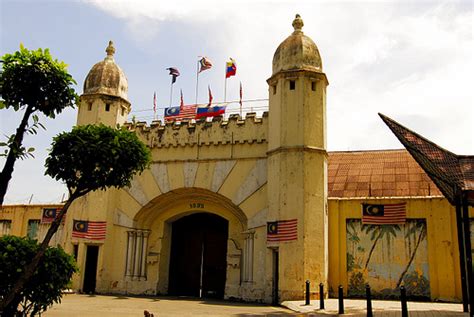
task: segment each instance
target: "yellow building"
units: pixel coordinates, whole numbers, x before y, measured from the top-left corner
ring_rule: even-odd
[[[74,277],[74,289],[86,292],[132,294],[165,294],[228,298],[268,302],[303,298],[305,281],[310,279],[315,297],[318,284],[323,282],[326,293],[334,294],[340,284],[349,296],[358,296],[365,292],[365,284],[370,283],[375,297],[388,298],[399,296],[399,285],[405,285],[409,296],[437,300],[460,301],[461,295],[458,242],[454,209],[406,150],[326,152],[326,88],[328,84],[317,45],[302,32],[303,22],[298,15],[293,22],[294,32],[280,44],[273,57],[273,72],[269,80],[269,109],[261,118],[250,112],[243,118],[233,114],[226,120],[216,116],[211,122],[202,121],[161,124],[157,121],[150,124],[125,122],[131,108],[127,98],[128,82],[123,72],[115,62],[113,44],[109,42],[106,59],[93,66],[85,81],[78,112],[77,125],[103,123],[112,126],[123,123],[151,148],[153,161],[149,169],[134,178],[130,188],[94,192],[73,203],[55,241],[76,256],[81,272]],[[3,206],[0,216],[0,234],[28,235],[35,223],[41,227],[42,208],[55,208],[59,206]],[[401,224],[371,225],[362,222],[363,208],[384,207],[386,215],[395,204],[406,213]]]

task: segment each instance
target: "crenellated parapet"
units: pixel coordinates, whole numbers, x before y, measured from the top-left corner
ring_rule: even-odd
[[[127,122],[124,126],[131,131],[134,131],[145,144],[152,148],[166,148],[170,147],[202,145],[212,145],[266,143],[268,132],[268,112],[264,112],[262,117],[257,117],[255,113],[247,113],[244,119],[239,114],[233,114],[226,120],[221,116],[214,117],[212,121],[200,120],[194,121],[170,122],[164,123],[160,120],[154,121],[149,125],[144,122],[133,123]]]

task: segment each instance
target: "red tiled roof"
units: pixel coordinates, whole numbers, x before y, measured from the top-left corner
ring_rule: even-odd
[[[328,152],[328,197],[350,198],[355,197],[395,197],[418,196],[441,196],[442,194],[424,171],[406,150],[381,150],[377,151]]]

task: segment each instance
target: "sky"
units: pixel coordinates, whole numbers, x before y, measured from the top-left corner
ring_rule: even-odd
[[[113,40],[116,48],[115,60],[127,76],[129,88],[128,96],[132,106],[131,117],[150,123],[153,119],[153,93],[157,94],[158,109],[156,114],[159,119],[170,102],[170,77],[165,68],[177,66],[181,74],[174,86],[172,105],[179,105],[179,89],[183,91],[185,103],[195,103],[196,69],[199,56],[207,56],[213,63],[213,68],[199,75],[198,104],[207,102],[207,88],[211,87],[215,102],[224,101],[225,63],[231,56],[237,63],[237,75],[227,80],[227,101],[239,100],[239,82],[243,82],[243,100],[264,100],[244,103],[245,110],[259,113],[267,107],[268,87],[266,80],[271,76],[272,58],[277,47],[293,30],[291,24],[297,12],[301,15],[305,23],[303,30],[318,46],[329,83],[327,91],[327,144],[330,151],[398,149],[403,147],[376,114],[383,113],[456,154],[474,154],[474,130],[473,5],[471,1],[227,1],[136,0],[132,1],[0,0],[0,54],[14,53],[21,43],[29,49],[48,48],[54,57],[67,63],[69,71],[77,82],[76,91],[81,95],[84,80],[92,66],[106,56],[105,49],[109,40]],[[77,109],[68,109],[53,119],[40,117],[47,130],[25,137],[24,146],[35,147],[35,158],[17,161],[5,200],[5,204],[42,203],[58,203],[67,191],[64,185],[44,175],[44,162],[53,137],[63,131],[70,131],[76,121]],[[0,141],[14,132],[21,119],[22,111],[0,110]],[[230,103],[225,114],[238,113],[238,103]],[[0,169],[5,161],[0,159]]]

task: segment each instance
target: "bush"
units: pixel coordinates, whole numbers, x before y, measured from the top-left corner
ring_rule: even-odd
[[[18,307],[17,314],[21,316],[29,315],[34,316],[43,312],[54,303],[60,303],[62,295],[61,291],[66,288],[70,281],[72,276],[77,270],[74,258],[59,247],[48,247],[39,265],[35,271],[32,277],[26,284],[21,294],[20,301],[14,304],[13,307]],[[3,298],[11,289],[18,278],[23,272],[24,265],[29,262],[38,251],[39,245],[36,241],[31,239],[7,235],[0,238],[0,298]]]

